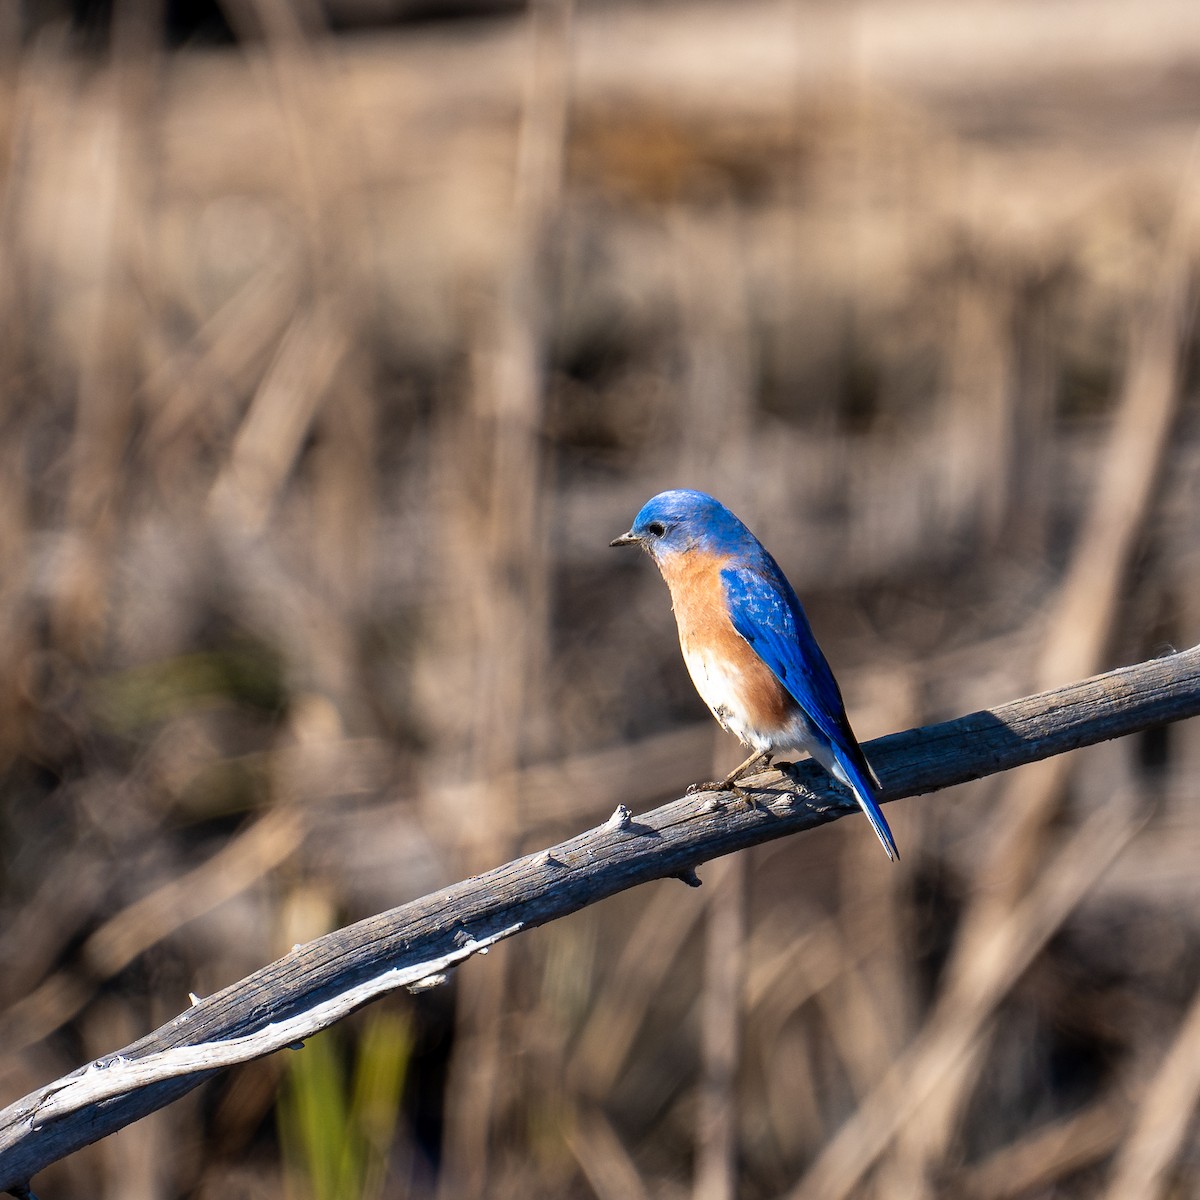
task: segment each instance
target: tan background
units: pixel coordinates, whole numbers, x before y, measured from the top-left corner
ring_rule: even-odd
[[[300,941],[602,820],[618,802],[643,810],[737,760],[686,681],[661,580],[641,557],[606,549],[650,493],[681,484],[715,491],[763,536],[803,596],[863,739],[1016,697],[1200,638],[1200,419],[1190,297],[1200,239],[1200,5],[1188,2],[544,3],[498,16],[329,33],[328,21],[370,17],[280,0],[228,0],[238,44],[165,50],[153,6],[116,0],[110,29],[88,42],[64,18],[4,31],[0,102],[0,1100],[6,1101],[139,1034]],[[1200,1080],[1200,734],[1184,725],[888,809],[904,858],[891,869],[861,818],[704,868],[701,892],[659,883],[533,933],[464,968],[452,990],[378,1005],[298,1053],[248,1066],[46,1174],[38,1192],[68,1197],[865,1197],[1180,1197],[1200,1190],[1200,1144],[1192,1116]]]

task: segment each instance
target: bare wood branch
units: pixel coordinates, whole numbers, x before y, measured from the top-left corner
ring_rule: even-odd
[[[445,970],[517,931],[546,923],[640,883],[683,875],[715,857],[834,821],[858,808],[815,766],[803,762],[783,774],[773,771],[757,777],[757,809],[708,792],[681,798],[638,818],[621,809],[609,821],[585,833],[293,949],[289,955],[190,1007],[171,1022],[129,1046],[32,1093],[0,1112],[0,1187],[18,1194],[43,1167],[171,1102],[226,1065],[255,1058],[311,1035],[386,991],[436,981]],[[866,747],[890,801],[943,788],[1200,713],[1200,652],[1197,647],[944,723],[879,738]]]

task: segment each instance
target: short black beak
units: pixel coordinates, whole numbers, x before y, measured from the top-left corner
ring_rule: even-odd
[[[610,547],[620,547],[639,543],[642,540],[631,530],[614,539],[609,543]]]

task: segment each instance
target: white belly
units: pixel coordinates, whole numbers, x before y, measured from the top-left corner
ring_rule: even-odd
[[[824,751],[824,740],[815,735],[801,712],[795,712],[784,729],[763,729],[754,725],[749,718],[741,697],[742,674],[738,669],[699,651],[685,649],[684,658],[689,674],[697,691],[721,726],[755,751],[777,753],[793,750],[809,753],[829,769],[824,760],[829,757]]]
[[[684,657],[689,674],[697,691],[721,726],[736,737],[744,744],[758,751],[765,751],[777,748],[779,731],[767,731],[756,728],[747,715],[741,692],[742,672],[735,667],[697,650],[685,650]],[[789,741],[786,745],[799,745]]]

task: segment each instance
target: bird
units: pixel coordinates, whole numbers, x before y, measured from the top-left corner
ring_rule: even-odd
[[[877,802],[880,784],[852,730],[839,687],[792,586],[769,551],[734,513],[712,495],[691,489],[672,489],[653,496],[639,511],[630,529],[610,542],[611,547],[640,546],[654,561],[670,591],[682,653],[693,684],[719,724],[753,751],[745,761],[713,787],[746,795],[736,784],[750,769],[786,750],[803,750],[852,792],[891,860],[899,860],[897,844]]]

